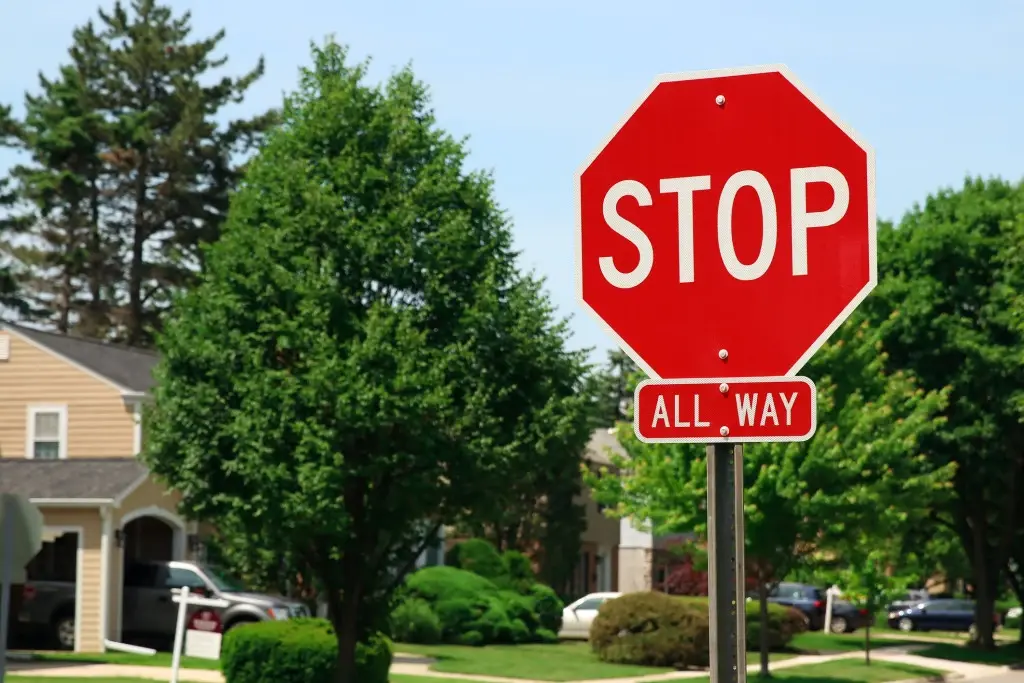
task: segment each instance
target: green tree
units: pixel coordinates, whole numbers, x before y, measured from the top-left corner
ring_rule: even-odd
[[[592,411],[594,429],[606,429],[627,418],[633,398],[634,379],[639,371],[638,367],[627,354],[618,349],[609,351],[606,365],[591,375],[588,391],[593,398]]]
[[[133,0],[127,7],[118,1],[109,13],[100,10],[101,31],[85,31],[79,39],[82,49],[96,52],[105,64],[102,92],[106,115],[116,122],[115,134],[105,158],[115,173],[110,193],[115,213],[107,224],[123,240],[126,283],[118,298],[124,340],[131,344],[147,344],[173,294],[190,285],[203,264],[201,245],[216,241],[227,210],[228,197],[241,175],[235,159],[253,150],[277,118],[273,111],[219,125],[224,107],[240,102],[249,88],[264,74],[263,59],[250,71],[239,77],[210,78],[228,59],[214,55],[226,33],[222,30],[207,38],[193,39],[190,12],[175,15],[171,8],[151,0]]]
[[[103,206],[102,187],[105,170],[100,156],[109,137],[107,123],[98,112],[94,81],[98,68],[89,56],[72,50],[72,65],[63,66],[56,80],[39,75],[40,94],[25,96],[25,116],[19,122],[6,115],[7,145],[28,155],[30,162],[16,165],[10,174],[13,185],[9,212],[0,226],[9,236],[23,239],[5,244],[5,251],[16,266],[27,301],[22,314],[51,324],[57,331],[66,334],[75,325],[90,336],[104,336],[110,327],[109,306],[103,289],[117,280],[119,269],[115,261],[116,246],[103,231],[99,214]]]
[[[488,325],[503,330],[498,340],[503,347],[493,349],[495,360],[488,381],[509,387],[494,404],[507,442],[519,444],[510,455],[518,475],[472,509],[461,526],[474,535],[490,540],[499,551],[539,549],[543,577],[557,587],[567,581],[579,555],[580,535],[584,529],[583,508],[575,501],[581,490],[580,461],[590,436],[590,405],[584,389],[587,376],[586,351],[567,351],[569,332],[566,321],[559,319],[540,282],[526,277],[510,294],[507,306],[494,313]]]
[[[817,380],[819,429],[812,439],[803,443],[749,445],[744,451],[746,554],[748,569],[757,585],[762,623],[767,623],[767,596],[772,586],[793,570],[826,556],[854,536],[891,533],[894,528],[922,522],[915,510],[945,488],[950,471],[933,468],[917,447],[920,436],[937,430],[942,422],[935,416],[945,402],[942,391],[924,392],[904,373],[885,373],[877,330],[852,320],[811,360],[806,375]],[[656,533],[694,532],[706,539],[706,449],[689,445],[654,445],[641,443],[629,428],[620,428],[619,437],[630,458],[615,462],[624,472],[620,477],[609,473],[588,479],[598,500],[612,506],[615,515],[651,520]],[[768,640],[760,642],[762,674],[768,675]]]
[[[923,446],[937,465],[955,465],[954,496],[934,509],[933,520],[956,533],[971,564],[977,609],[977,643],[993,648],[993,608],[1024,516],[1024,298],[1024,253],[1024,188],[1018,184],[981,179],[966,181],[960,191],[942,190],[908,213],[897,226],[882,225],[878,239],[879,267],[884,277],[864,308],[882,331],[889,367],[913,373],[927,390],[951,386],[950,402],[945,412],[947,428],[924,436]]]
[[[493,202],[490,177],[464,170],[466,148],[437,127],[424,86],[405,68],[378,86],[365,84],[365,64],[349,66],[344,48],[331,42],[313,50],[314,65],[302,72],[299,88],[285,100],[282,123],[254,159],[232,204],[222,238],[209,247],[200,284],[176,302],[158,342],[162,357],[144,457],[156,473],[183,495],[182,511],[195,518],[225,518],[251,541],[310,572],[323,593],[339,642],[338,681],[353,682],[355,644],[386,623],[391,596],[437,529],[496,496],[516,475],[518,442],[510,441],[508,425],[534,425],[537,441],[565,439],[562,423],[534,418],[548,406],[513,400],[517,389],[506,382],[511,320],[529,320],[537,285],[517,272],[507,219]],[[534,361],[543,369],[554,361],[542,356]]]

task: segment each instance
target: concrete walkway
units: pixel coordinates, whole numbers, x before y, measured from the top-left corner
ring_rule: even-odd
[[[81,679],[105,677],[131,677],[156,681],[169,681],[169,669],[160,667],[105,664],[66,664],[55,662],[8,662],[8,673],[13,675]],[[967,679],[977,679],[996,676],[1007,672],[1005,667],[981,665],[923,657],[909,652],[895,652],[882,649],[872,653],[872,661],[901,663],[943,671]],[[412,656],[403,656],[404,661],[396,661],[391,667],[391,673],[447,679],[480,681],[490,683],[544,683],[523,679],[437,672],[430,669],[430,664]],[[589,681],[580,681],[575,683],[655,683],[662,681],[707,677],[706,671],[673,671],[668,673]],[[772,671],[846,659],[863,659],[862,651],[828,655],[804,655],[771,663]],[[223,675],[217,671],[182,668],[179,677],[182,682],[197,683],[224,683]],[[756,663],[748,665],[748,671],[757,672],[760,666]]]

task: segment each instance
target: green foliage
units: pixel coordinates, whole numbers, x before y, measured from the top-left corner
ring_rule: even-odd
[[[591,628],[590,641],[593,649],[603,661],[656,666],[691,667],[706,666],[709,656],[708,599],[699,597],[677,597],[658,592],[639,592],[627,594],[603,604]],[[774,604],[769,606],[769,619],[767,623],[768,642],[773,650],[787,647],[794,637],[805,630],[804,618],[795,610]],[[747,610],[747,642],[751,646],[759,642],[763,624],[757,611]]]
[[[391,634],[397,641],[409,643],[433,644],[441,642],[443,629],[441,620],[431,608],[429,603],[421,599],[409,599],[401,602],[391,613]]]
[[[658,592],[642,592],[628,594],[602,604],[589,633],[591,647],[601,660],[615,663],[678,668],[703,667],[709,663],[709,627],[707,609],[697,604]]]
[[[436,642],[423,639],[422,633],[433,639],[434,630],[418,630],[411,627],[413,614],[422,622],[429,621],[423,611],[430,611],[438,625],[439,637],[443,642],[464,643],[466,638],[473,640],[472,644],[546,642],[547,634],[560,628],[562,603],[550,588],[537,584],[527,587],[525,592],[503,589],[496,583],[466,570],[447,566],[424,568],[409,576],[402,592],[403,599],[391,615],[392,633],[400,641],[414,643]],[[499,582],[507,583],[507,577],[499,577]]]
[[[530,596],[533,602],[533,609],[536,614],[541,627],[557,634],[561,629],[562,623],[562,612],[565,604],[553,589],[543,584],[534,584],[530,589]]]
[[[277,119],[271,111],[246,120],[224,120],[224,107],[238,103],[263,73],[262,59],[252,70],[235,78],[221,73],[227,58],[217,54],[225,32],[198,38],[193,35],[190,17],[154,0],[132,0],[98,12],[98,19],[74,30],[69,59],[53,76],[40,76],[38,92],[26,96],[23,119],[4,116],[4,144],[19,151],[27,161],[11,169],[13,204],[1,228],[21,238],[7,248],[28,302],[26,312],[66,333],[72,326],[85,335],[148,346],[172,295],[191,285],[203,264],[201,245],[216,240],[245,159]]]
[[[450,566],[439,566],[435,567],[426,567],[410,575],[406,581],[404,593],[411,597],[418,597],[429,602],[442,602],[454,599],[474,599],[481,596],[488,597],[498,594],[499,589],[493,582],[477,574]]]
[[[321,619],[296,619],[245,624],[230,630],[225,636],[221,654],[222,669],[226,683],[336,683],[338,652],[337,639],[329,622]],[[387,683],[392,657],[391,643],[381,635],[373,634],[356,647],[356,678],[362,683]]]
[[[501,556],[492,544],[485,540],[475,538],[456,544],[446,553],[446,563],[454,567],[468,571],[493,581],[501,579],[507,575],[507,570]]]
[[[1024,495],[1024,460],[1021,456],[1024,434],[1024,185],[998,180],[967,179],[959,190],[944,189],[907,213],[897,225],[881,225],[878,238],[880,285],[863,308],[882,332],[888,368],[914,374],[924,389],[933,391],[949,387],[951,400],[945,411],[947,428],[924,436],[921,444],[936,465],[954,467],[953,497],[932,506],[933,522],[948,527],[968,554],[978,601],[979,640],[991,648],[992,601],[997,597],[1009,558],[1024,559]]]
[[[810,441],[796,444],[753,444],[744,449],[746,559],[756,582],[762,586],[781,579],[801,564],[816,563],[822,550],[844,546],[852,538],[898,536],[927,519],[928,503],[949,492],[950,468],[935,468],[919,446],[921,439],[943,427],[939,414],[947,399],[942,391],[922,391],[905,372],[884,372],[885,354],[880,350],[879,329],[851,320],[813,359],[806,372],[818,386],[818,431]],[[621,476],[608,471],[586,477],[598,501],[609,506],[616,515],[651,520],[655,533],[691,532],[706,534],[706,463],[703,446],[643,444],[629,428],[619,428],[618,437],[630,457],[612,459]]]
[[[250,162],[221,237],[207,249],[201,283],[176,302],[159,339],[161,357],[143,457],[156,475],[182,495],[181,510],[193,518],[222,520],[320,588],[339,635],[340,680],[350,683],[353,642],[387,624],[392,596],[438,528],[479,507],[484,508],[519,475],[523,443],[564,443],[566,414],[555,404],[518,400],[509,364],[525,377],[541,377],[564,351],[551,329],[537,327],[544,302],[537,282],[517,272],[509,224],[493,200],[490,177],[465,171],[465,147],[436,126],[425,87],[405,68],[378,86],[364,83],[366,65],[348,65],[344,48],[331,42],[313,50],[313,65],[302,72],[299,88],[285,100],[282,122]]]
[[[503,553],[501,557],[504,568],[504,573],[511,585],[521,592],[527,589],[538,581],[531,561],[526,555],[518,551],[511,550]]]

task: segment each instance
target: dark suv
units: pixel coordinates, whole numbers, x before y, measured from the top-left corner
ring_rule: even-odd
[[[805,616],[809,630],[815,631],[824,629],[827,596],[825,590],[805,584],[783,582],[778,584],[769,595],[769,602],[794,608]],[[870,622],[870,616],[867,610],[857,608],[849,602],[833,598],[830,630],[834,633],[848,633],[864,627]]]

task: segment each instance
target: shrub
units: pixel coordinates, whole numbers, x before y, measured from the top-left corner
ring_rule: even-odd
[[[512,591],[503,591],[500,596],[505,606],[506,611],[511,619],[522,621],[531,633],[541,626],[536,610],[534,598],[529,596],[525,596]]]
[[[531,561],[525,554],[517,551],[507,551],[501,556],[507,579],[507,585],[521,593],[526,593],[537,581]]]
[[[409,597],[419,597],[432,604],[441,601],[458,598],[467,599],[476,599],[486,596],[498,594],[499,589],[493,582],[477,574],[450,566],[425,567],[411,574],[406,581],[404,593]]]
[[[628,594],[603,604],[594,620],[590,634],[591,647],[602,661],[639,665],[684,668],[707,666],[709,659],[709,628],[707,611],[698,605],[662,593],[643,592]]]
[[[493,545],[484,539],[470,539],[454,546],[446,555],[446,561],[456,568],[466,570],[493,581],[507,578],[507,572],[501,556]]]
[[[457,644],[468,646],[481,646],[485,644],[483,635],[477,631],[467,631],[467,632],[460,634],[456,640]]]
[[[226,683],[334,683],[337,661],[337,641],[332,627],[325,619],[306,619],[261,622],[242,625],[231,630],[225,635],[221,655],[221,665]],[[363,683],[387,683],[392,659],[391,645],[387,638],[377,634],[358,645],[356,655],[356,678]]]
[[[537,616],[540,627],[556,633],[561,630],[564,604],[553,589],[543,584],[534,584],[529,591],[533,604],[533,611]]]
[[[530,642],[533,638],[530,630],[522,620],[518,619],[514,619],[510,622],[511,626],[511,638],[512,642],[517,644]]]
[[[801,613],[795,609],[781,605],[769,603],[769,641],[771,649],[778,649],[786,647],[794,637],[806,630],[806,623]],[[756,600],[747,603],[746,621],[747,625],[746,638],[748,650],[759,650],[761,626],[760,621],[759,604]],[[698,607],[707,613],[708,609],[708,599],[699,597],[680,597],[679,599]]]
[[[442,622],[426,601],[419,598],[407,599],[398,605],[391,615],[392,636],[397,640],[402,642],[420,644],[435,644],[440,642],[442,638]]]
[[[534,637],[538,642],[546,644],[553,644],[559,641],[558,635],[556,633],[545,628],[540,628],[534,633]]]
[[[433,633],[433,622],[425,614],[428,610],[435,616],[441,642],[464,642],[464,635],[475,642],[477,635],[467,636],[468,632],[475,632],[482,640],[477,644],[528,642],[546,642],[547,636],[537,634],[540,628],[557,634],[561,626],[562,603],[555,592],[546,586],[534,583],[520,586],[523,592],[501,588],[492,581],[467,570],[447,566],[424,568],[409,576],[401,593],[401,602],[392,614],[391,624],[395,637],[405,642],[424,643]],[[521,627],[514,625],[518,620],[526,630],[525,636]],[[511,564],[518,564],[518,560],[512,559]]]

